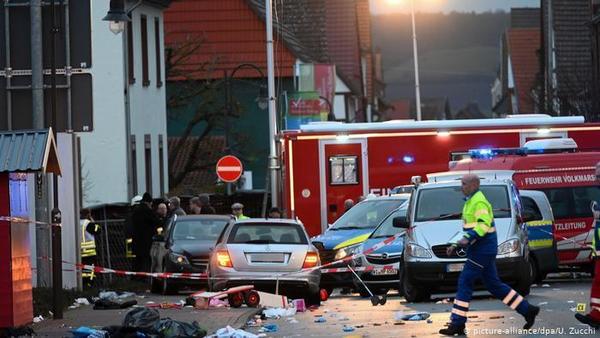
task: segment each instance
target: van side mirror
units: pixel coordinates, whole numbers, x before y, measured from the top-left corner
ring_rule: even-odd
[[[393,227],[397,228],[401,228],[406,229],[410,228],[410,224],[407,218],[408,217],[395,217],[393,220]]]

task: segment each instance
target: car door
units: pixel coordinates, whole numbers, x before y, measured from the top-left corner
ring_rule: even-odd
[[[549,200],[544,192],[529,190],[520,190],[524,218],[529,218],[526,226],[528,233],[528,243],[531,253],[535,258],[539,270],[546,272],[555,271],[558,267],[558,254],[556,248],[556,239],[554,235],[554,218]]]

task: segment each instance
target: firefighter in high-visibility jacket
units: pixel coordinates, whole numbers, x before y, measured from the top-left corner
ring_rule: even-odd
[[[539,308],[528,303],[524,298],[499,279],[495,263],[498,243],[494,223],[493,208],[479,188],[480,183],[478,175],[469,174],[462,176],[462,191],[465,196],[465,202],[462,213],[464,236],[454,245],[448,247],[448,256],[459,246],[467,249],[467,260],[459,277],[458,289],[451,314],[451,322],[448,327],[440,330],[440,334],[452,336],[465,334],[465,325],[472,295],[474,282],[480,278],[484,283],[489,292],[522,315],[526,321],[523,329],[528,329],[532,327],[539,312]]]
[[[594,277],[592,283],[590,298],[590,309],[589,313],[585,315],[578,313],[575,314],[576,319],[582,323],[589,325],[594,328],[600,328],[600,205],[600,201],[591,201],[591,207],[594,218],[592,250],[592,257],[595,266]],[[599,184],[600,182],[600,161],[596,165],[596,179]]]
[[[81,259],[83,264],[87,264],[89,265],[96,264],[96,256],[97,256],[95,236],[100,235],[100,225],[96,223],[93,219],[89,210],[84,210],[83,217],[80,221],[81,229],[81,240],[80,245]],[[83,278],[88,278],[92,276],[92,273],[88,272],[83,272],[82,275]]]

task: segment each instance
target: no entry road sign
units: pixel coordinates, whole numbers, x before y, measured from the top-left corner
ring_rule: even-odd
[[[238,158],[234,156],[229,155],[221,158],[217,163],[216,168],[216,172],[220,180],[224,181],[229,183],[237,181],[241,176],[243,172],[243,167],[241,162]]]

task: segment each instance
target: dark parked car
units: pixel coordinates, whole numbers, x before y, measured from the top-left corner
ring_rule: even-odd
[[[175,216],[162,234],[155,236],[151,251],[152,262],[151,267],[151,272],[168,272],[179,273],[183,272],[196,273],[206,273],[208,266],[211,252],[214,248],[218,237],[233,219],[229,216],[213,215],[196,215],[192,216]],[[152,292],[167,294],[176,292],[184,285],[191,285],[203,286],[207,285],[207,281],[176,279],[152,278]]]

